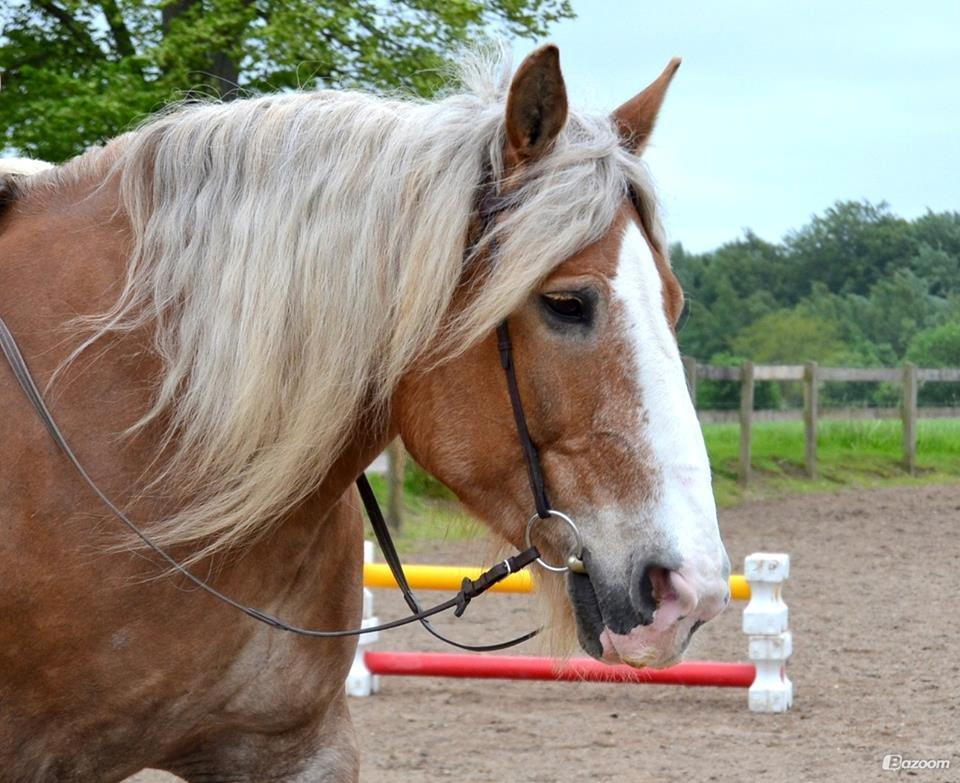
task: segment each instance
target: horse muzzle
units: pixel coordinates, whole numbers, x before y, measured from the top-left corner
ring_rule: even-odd
[[[601,571],[586,551],[584,556],[586,573],[571,572],[567,578],[568,590],[576,617],[578,638],[584,650],[592,656],[608,663],[626,663],[633,666],[666,667],[678,661],[695,631],[722,611],[730,600],[726,577],[704,580],[682,569],[648,560],[637,563],[632,570],[627,589],[606,584]]]

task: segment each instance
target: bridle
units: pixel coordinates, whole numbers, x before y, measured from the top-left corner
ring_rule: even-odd
[[[511,341],[506,321],[501,322],[496,329],[498,349],[536,511],[528,521],[525,533],[526,549],[488,569],[474,580],[465,577],[457,595],[425,610],[410,587],[381,509],[366,476],[362,473],[355,481],[382,553],[411,612],[408,616],[374,626],[332,631],[304,628],[288,623],[273,615],[242,603],[226,595],[192,572],[165,550],[154,543],[99,487],[76,456],[51,414],[7,325],[0,317],[0,347],[12,370],[15,378],[54,442],[89,488],[114,516],[173,570],[216,599],[271,627],[306,637],[331,638],[363,635],[418,622],[431,634],[448,644],[471,651],[495,651],[523,643],[539,633],[538,629],[504,642],[485,645],[468,645],[451,640],[433,627],[428,618],[453,608],[455,617],[461,617],[470,601],[510,575],[534,563],[552,572],[576,571],[584,574],[582,537],[571,517],[550,507],[538,450],[529,433],[518,386]],[[565,564],[553,565],[545,562],[532,542],[532,534],[537,521],[558,518],[572,531],[576,543],[574,551]],[[490,234],[498,216],[511,206],[509,200],[499,195],[495,183],[488,182],[478,202],[477,213],[481,224],[480,237],[489,236],[488,246],[491,259],[496,253],[496,238]]]

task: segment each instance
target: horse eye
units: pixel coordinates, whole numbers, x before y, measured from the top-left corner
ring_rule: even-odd
[[[577,295],[566,293],[559,293],[542,295],[541,300],[549,312],[561,320],[573,323],[583,323],[589,320],[589,308],[585,301]]]

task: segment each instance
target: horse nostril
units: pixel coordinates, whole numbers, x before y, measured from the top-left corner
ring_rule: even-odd
[[[667,625],[677,622],[697,607],[697,596],[691,585],[677,572],[655,562],[648,561],[639,565],[634,571],[637,576],[631,596],[642,625],[649,625],[653,623],[655,614],[659,608],[663,610],[662,622]]]
[[[642,625],[648,625],[652,623],[654,614],[669,584],[669,571],[660,565],[648,562],[641,565],[639,569],[639,579],[637,583],[637,593],[634,600],[635,609],[638,611]]]

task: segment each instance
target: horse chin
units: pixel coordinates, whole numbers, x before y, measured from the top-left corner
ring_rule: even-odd
[[[637,669],[649,668],[654,669],[664,669],[677,663],[683,656],[683,651],[687,644],[677,644],[676,634],[670,634],[666,638],[649,627],[639,626],[627,634],[618,634],[605,627],[600,634],[600,644],[603,651],[601,660],[607,663],[624,663]]]
[[[584,633],[584,629],[578,622],[578,634],[582,648],[592,657],[608,665],[625,664],[634,668],[651,668],[660,669],[675,665],[682,659],[682,649],[677,649],[671,644],[668,650],[647,642],[638,642],[634,633],[627,635],[619,635],[604,627],[594,637]]]

